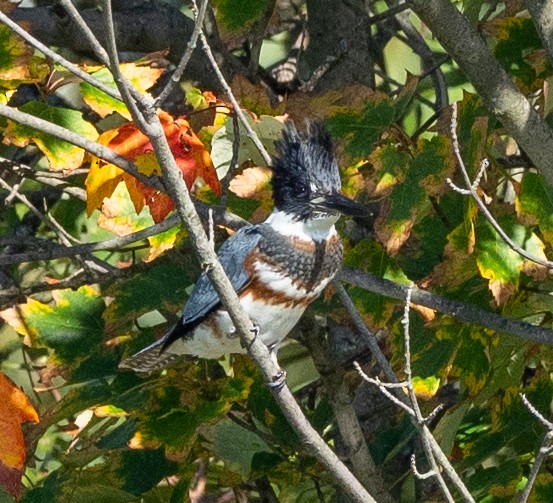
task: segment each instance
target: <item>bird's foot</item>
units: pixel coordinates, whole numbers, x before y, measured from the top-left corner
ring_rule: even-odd
[[[272,382],[267,383],[268,387],[272,390],[278,391],[282,389],[286,382],[287,373],[284,369],[280,369],[278,373]]]
[[[260,333],[260,329],[259,324],[258,326],[255,322],[253,323],[252,324],[252,329],[250,329],[250,330],[256,338],[258,337]]]

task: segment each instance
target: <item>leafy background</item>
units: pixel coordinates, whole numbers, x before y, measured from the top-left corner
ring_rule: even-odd
[[[183,229],[177,225],[160,234],[121,249],[60,258],[23,261],[1,266],[3,290],[15,286],[18,293],[2,297],[0,352],[2,357],[0,423],[0,502],[70,502],[197,501],[198,480],[204,481],[206,494],[258,501],[270,493],[282,502],[339,500],[340,496],[328,472],[304,451],[248,357],[234,357],[219,361],[185,361],[150,377],[117,370],[118,361],[162,335],[183,305],[200,270]],[[268,151],[280,133],[284,111],[297,120],[321,116],[336,139],[345,193],[376,208],[374,222],[339,223],[346,242],[345,265],[403,284],[411,281],[434,294],[548,328],[553,320],[550,271],[527,260],[508,247],[468,197],[450,189],[447,178],[462,186],[450,135],[450,110],[433,116],[434,89],[422,70],[420,59],[398,37],[385,44],[376,90],[353,84],[335,91],[292,94],[274,108],[262,87],[237,76],[231,86]],[[521,391],[548,418],[553,396],[551,346],[524,341],[520,337],[457,321],[453,316],[416,308],[411,313],[412,364],[422,408],[429,412],[440,402],[446,405],[430,426],[477,501],[510,502],[525,482],[545,429],[519,399]],[[0,227],[1,254],[54,251],[62,244],[95,242],[138,231],[164,220],[173,207],[165,195],[68,143],[3,118],[1,177],[33,203],[37,213],[3,187]],[[450,101],[459,103],[457,126],[462,157],[472,178],[485,157],[491,162],[478,190],[504,230],[519,246],[542,259],[552,254],[552,188],[528,162],[449,58],[442,66]],[[125,105],[86,83],[78,83],[0,24],[0,103],[15,106],[25,86],[36,91],[19,109],[109,146],[137,164],[144,177],[158,173],[151,146],[129,119]],[[237,172],[229,172],[234,138],[232,110],[222,93],[185,84],[186,117],[177,121],[165,115],[166,131],[187,182],[199,200],[217,205],[221,191],[228,211],[250,221],[261,222],[271,211],[269,173],[252,143],[241,133]],[[292,335],[309,347],[313,336],[330,340],[329,356],[341,370],[372,455],[397,501],[438,501],[440,497],[432,482],[417,481],[409,467],[410,452],[421,453],[419,440],[406,415],[360,381],[350,362],[354,358],[378,374],[362,342],[354,338],[348,360],[332,337],[349,329],[350,319],[330,288]],[[493,9],[490,3],[466,1],[457,6],[487,37],[497,59],[525,93],[534,93],[536,106],[546,119],[550,109],[550,67],[533,24],[520,5]],[[292,340],[278,355],[288,372],[288,380],[316,430],[339,452],[342,440],[334,422],[332,402],[305,347]],[[381,346],[401,376],[403,366],[403,304],[357,287],[347,288],[369,329],[382,334]],[[216,20],[229,47],[253,28],[269,2],[220,0],[213,3]],[[260,64],[267,69],[291,51],[282,8],[272,22],[277,35],[265,38]],[[123,64],[123,72],[144,93],[164,74],[153,58]],[[536,481],[533,501],[552,501],[553,477],[547,462]],[[108,71],[76,57],[81,67],[108,85],[115,86]],[[413,21],[436,56],[448,56],[419,22]],[[51,191],[46,179],[80,191]],[[29,176],[11,167],[18,164],[33,166]],[[216,231],[218,243],[232,231],[220,226]],[[90,263],[102,263],[109,273],[90,271]],[[84,101],[60,101],[61,90]],[[323,317],[334,330],[313,329]],[[373,10],[383,13],[387,5],[376,1]]]

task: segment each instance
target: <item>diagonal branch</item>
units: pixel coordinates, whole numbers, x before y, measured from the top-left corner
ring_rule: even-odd
[[[46,57],[59,64],[84,81],[96,87],[113,98],[120,100],[121,97],[118,91],[96,79],[80,68],[49,48],[27,32],[5,14],[0,11],[0,22],[5,24],[15,33],[25,40],[28,44],[42,52]]]
[[[413,287],[412,298],[413,303],[433,309],[444,314],[451,315],[461,321],[477,324],[484,327],[490,328],[498,332],[510,333],[526,340],[543,344],[553,345],[553,330],[510,318],[463,303],[445,298]],[[401,300],[405,298],[407,287],[371,274],[344,267],[341,272],[339,279],[347,283],[390,298]]]
[[[68,142],[81,148],[101,159],[111,163],[119,167],[133,176],[145,184],[156,188],[165,192],[161,184],[155,178],[146,176],[139,172],[135,164],[102,144],[89,140],[78,134],[65,128],[40,118],[5,105],[0,105],[0,115],[21,124]]]
[[[408,3],[413,10],[432,32],[445,49],[453,58],[482,98],[486,106],[501,122],[508,132],[531,159],[536,167],[543,175],[550,185],[553,185],[553,132],[529,101],[514,84],[508,75],[491,53],[484,39],[458,10],[456,5],[449,0],[409,0]]]

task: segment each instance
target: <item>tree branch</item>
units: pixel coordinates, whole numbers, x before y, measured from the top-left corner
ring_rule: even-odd
[[[485,42],[450,0],[409,0],[408,2],[414,11],[428,27],[446,50],[453,58],[480,95],[488,109],[500,120],[507,131],[527,154],[550,185],[553,185],[553,131],[538,114],[532,105],[514,84],[505,71],[493,56]]]
[[[452,315],[461,321],[472,323],[501,332],[508,333],[522,338],[526,340],[543,344],[553,345],[553,330],[548,329],[510,318],[466,304],[439,296],[413,287],[412,298],[413,303],[433,309],[444,314]],[[359,271],[346,267],[341,272],[339,279],[345,282],[383,296],[401,300],[405,298],[407,287],[373,275],[369,273]]]
[[[453,148],[456,159],[466,185],[468,189],[460,189],[449,178],[445,179],[453,190],[464,195],[470,195],[474,200],[485,218],[508,246],[514,251],[523,257],[531,261],[553,270],[553,262],[542,259],[528,252],[514,242],[506,233],[495,219],[482,200],[477,192],[481,178],[489,164],[486,158],[483,160],[475,179],[472,183],[460,152],[456,129],[457,125],[457,104],[452,104],[452,117],[450,130],[453,144]]]
[[[553,63],[553,3],[548,0],[526,0],[526,5],[536,27],[538,33],[546,50],[550,63]]]
[[[101,159],[111,163],[119,167],[133,176],[145,184],[153,187],[166,193],[166,191],[156,178],[146,176],[139,172],[135,164],[103,145],[87,139],[80,135],[55,124],[5,105],[0,105],[0,115],[21,124],[35,129],[41,132],[48,134],[77,146]]]
[[[84,81],[96,87],[113,98],[120,100],[121,96],[117,90],[101,82],[66,59],[50,49],[45,45],[24,30],[7,16],[0,11],[0,22],[8,26],[11,30],[22,38],[31,46],[42,52],[46,57],[59,64]]]

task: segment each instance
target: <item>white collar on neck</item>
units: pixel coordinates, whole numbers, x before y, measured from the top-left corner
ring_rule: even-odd
[[[334,225],[339,218],[339,215],[327,215],[317,218],[309,219],[305,221],[295,221],[292,214],[281,211],[274,210],[272,214],[267,219],[265,223],[269,225],[278,233],[288,237],[294,237],[303,240],[308,240],[323,241],[336,234]]]

